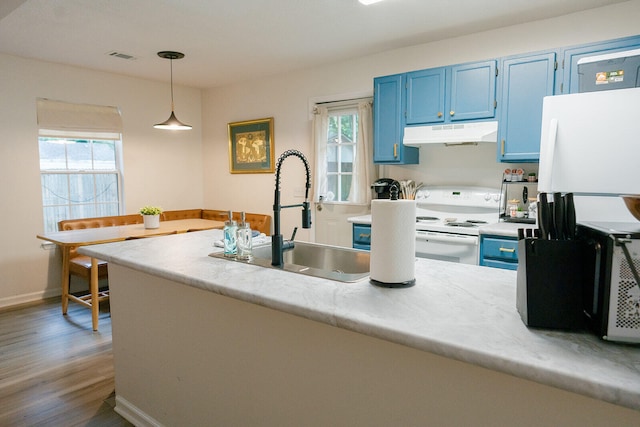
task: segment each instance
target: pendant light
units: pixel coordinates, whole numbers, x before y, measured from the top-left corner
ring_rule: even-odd
[[[160,129],[177,130],[188,130],[192,129],[192,126],[183,123],[179,121],[175,115],[174,110],[173,85],[173,81],[172,62],[175,59],[180,59],[185,56],[183,53],[171,51],[162,51],[157,53],[159,57],[170,60],[171,68],[171,114],[169,118],[165,121],[154,125],[154,128]]]

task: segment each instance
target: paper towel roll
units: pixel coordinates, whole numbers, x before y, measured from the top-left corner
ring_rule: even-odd
[[[401,200],[377,199],[372,201],[371,210],[372,221],[371,228],[370,277],[372,283],[379,286],[392,287],[406,287],[415,284],[415,237],[416,205],[415,200]]]

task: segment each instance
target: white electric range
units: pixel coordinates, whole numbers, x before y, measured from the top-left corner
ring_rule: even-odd
[[[422,187],[416,194],[416,257],[429,258],[469,264],[478,264],[479,240],[479,227],[488,224],[493,224],[499,222],[499,212],[502,201],[501,189],[465,186],[436,186],[432,187]]]

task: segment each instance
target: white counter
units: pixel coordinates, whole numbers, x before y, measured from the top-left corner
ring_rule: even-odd
[[[158,277],[365,335],[493,370],[640,411],[640,347],[603,342],[591,334],[529,329],[523,324],[516,310],[516,273],[511,271],[423,259],[416,260],[416,286],[406,289],[386,289],[373,286],[366,280],[348,284],[208,257],[209,253],[221,250],[213,247],[213,241],[222,238],[220,229],[158,238],[82,247],[81,253]]]

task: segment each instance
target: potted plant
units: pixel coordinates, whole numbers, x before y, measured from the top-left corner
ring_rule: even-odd
[[[154,206],[145,206],[138,211],[143,217],[144,223],[144,228],[149,229],[159,228],[160,224],[160,215],[163,211],[162,208]]]
[[[535,182],[537,180],[536,173],[534,172],[528,174],[528,181],[531,182]]]

